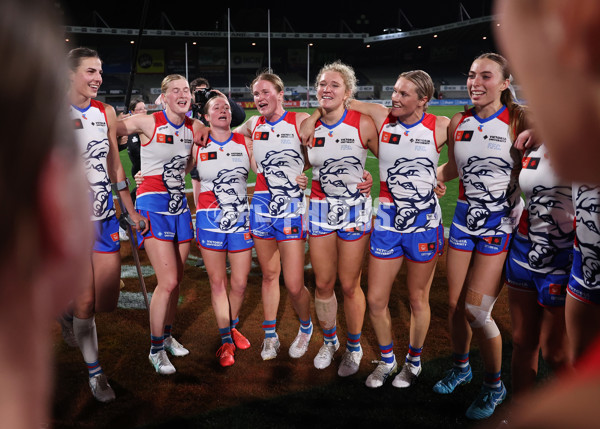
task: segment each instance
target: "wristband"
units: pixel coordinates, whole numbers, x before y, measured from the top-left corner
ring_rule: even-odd
[[[118,192],[127,189],[129,189],[129,185],[130,183],[128,178],[125,178],[125,180],[115,183],[111,183],[111,187]]]

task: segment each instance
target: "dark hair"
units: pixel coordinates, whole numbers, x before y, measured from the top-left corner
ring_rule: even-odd
[[[133,112],[138,103],[145,103],[143,99],[140,97],[139,97],[132,100],[131,101],[129,105],[129,109],[127,109],[131,112]]]
[[[510,89],[507,87],[501,94],[500,100],[508,109],[510,121],[510,129],[513,135],[514,140],[518,134],[525,129],[525,119],[526,107],[516,102]],[[488,59],[498,64],[499,65],[504,79],[512,80],[512,78],[506,58],[499,54],[495,53],[484,53],[475,58],[475,60]]]
[[[206,87],[210,88],[210,84],[208,80],[204,78],[200,77],[199,77],[190,82],[190,91],[193,93],[198,86],[202,85],[206,85]]]
[[[74,71],[80,66],[82,58],[96,58],[100,59],[98,52],[92,49],[85,47],[78,47],[80,48],[75,48],[70,51],[67,56],[67,63],[70,70]]]

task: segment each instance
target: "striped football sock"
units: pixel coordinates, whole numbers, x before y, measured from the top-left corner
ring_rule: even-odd
[[[361,349],[360,341],[361,333],[360,331],[358,334],[354,334],[348,333],[348,337],[346,347],[347,350],[351,352],[359,352]]]
[[[452,354],[453,360],[453,365],[454,367],[459,369],[463,372],[464,372],[468,371],[469,365],[470,367],[469,360],[469,353],[463,354],[458,354],[454,353]]]
[[[272,338],[276,337],[276,319],[269,321],[265,320],[262,325],[262,329],[264,330],[265,334],[265,338]]]
[[[411,364],[416,367],[420,366],[420,360],[423,347],[419,348],[415,348],[411,345],[409,343],[409,350],[407,355],[406,356],[406,362]]]
[[[388,345],[384,346],[380,345],[379,346],[381,353],[381,360],[387,364],[390,365],[394,362],[395,358],[394,352],[393,349],[393,341]]]

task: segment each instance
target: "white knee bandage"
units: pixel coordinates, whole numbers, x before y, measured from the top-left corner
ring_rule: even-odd
[[[331,297],[327,299],[320,299],[315,297],[315,308],[318,319],[321,325],[325,329],[329,329],[333,328],[336,324],[336,318],[338,306],[336,296],[334,292]]]
[[[500,335],[499,329],[491,316],[494,304],[497,298],[492,296],[485,295],[469,290],[467,293],[465,308],[468,320],[472,328],[483,329],[486,338],[493,338]]]

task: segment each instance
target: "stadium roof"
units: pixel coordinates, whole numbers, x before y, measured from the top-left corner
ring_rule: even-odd
[[[318,4],[294,3],[296,7],[273,7],[269,9],[271,32],[309,33],[314,32],[341,33],[361,33],[374,36],[389,32],[418,30],[492,15],[492,0],[446,0],[422,2],[396,2],[395,7],[386,2],[362,2],[358,3],[324,2]],[[211,6],[206,3],[176,0],[165,2],[150,0],[145,28],[150,29],[205,31],[227,31],[227,6]],[[76,0],[62,0],[55,3],[64,11],[66,25],[119,28],[139,28],[144,0],[91,2]],[[230,10],[232,30],[238,32],[256,31],[267,32],[267,8],[251,8],[243,7]]]

